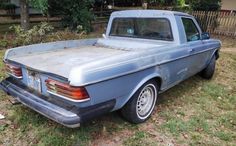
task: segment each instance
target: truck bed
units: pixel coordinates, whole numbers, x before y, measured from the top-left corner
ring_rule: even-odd
[[[8,59],[34,69],[46,72],[56,74],[63,77],[68,78],[70,72],[73,67],[82,65],[88,63],[93,62],[100,59],[111,57],[118,54],[124,53],[127,51],[122,50],[107,48],[109,47],[93,46],[82,46],[84,47],[79,47],[60,49],[51,51],[39,52],[31,53],[20,56],[12,56],[8,58]]]

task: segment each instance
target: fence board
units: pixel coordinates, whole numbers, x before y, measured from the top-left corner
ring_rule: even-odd
[[[206,31],[217,34],[223,35],[232,36],[236,37],[236,13],[234,12],[223,12],[205,11],[193,11],[191,14],[197,18],[200,24],[204,31]]]

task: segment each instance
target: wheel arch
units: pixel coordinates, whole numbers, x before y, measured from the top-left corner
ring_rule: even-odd
[[[216,61],[219,57],[219,49],[215,49],[213,53],[211,55],[209,59],[206,64],[206,66],[207,66],[215,55],[216,59]]]
[[[219,49],[218,49],[214,51],[214,54],[216,58],[216,61],[219,57]],[[212,57],[213,57],[213,56],[212,55]]]
[[[151,80],[155,80],[157,84],[159,89],[160,89],[163,82],[162,77],[158,74],[152,74],[148,76],[147,76],[140,81],[135,87],[132,91],[131,93],[125,101],[121,107],[122,108],[131,98],[137,91],[137,90],[147,82]]]

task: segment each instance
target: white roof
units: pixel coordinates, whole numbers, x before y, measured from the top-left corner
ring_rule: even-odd
[[[117,11],[112,13],[112,16],[130,17],[140,17],[145,16],[143,17],[148,16],[152,17],[155,16],[160,16],[173,15],[171,16],[177,15],[188,16],[192,16],[186,13],[174,11],[160,10],[124,10],[122,11]]]

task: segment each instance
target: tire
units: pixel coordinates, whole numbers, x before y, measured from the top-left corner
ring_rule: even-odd
[[[127,103],[125,105],[121,110],[121,113],[124,118],[128,121],[135,124],[142,123],[148,119],[151,115],[154,109],[158,93],[158,89],[159,89],[157,84],[154,80],[150,80],[140,87]]]
[[[211,60],[207,67],[200,72],[200,76],[203,78],[207,79],[211,79],[213,77],[215,70],[215,68],[216,56],[214,55]]]

